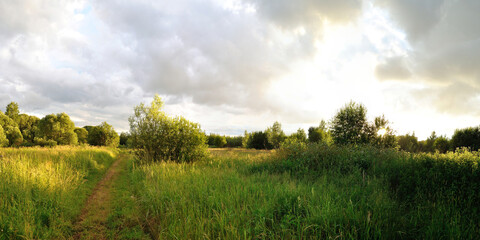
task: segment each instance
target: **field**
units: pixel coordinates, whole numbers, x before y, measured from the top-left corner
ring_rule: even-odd
[[[92,229],[103,234],[98,238],[120,239],[377,239],[478,239],[480,226],[479,202],[480,186],[479,153],[466,151],[444,154],[411,154],[390,150],[381,150],[369,147],[348,147],[293,144],[281,150],[271,151],[236,149],[211,149],[209,159],[189,164],[166,162],[141,165],[125,151],[120,158],[112,150],[91,148],[17,149],[1,149],[0,173],[2,181],[0,188],[0,222],[2,238],[48,239],[53,238],[91,238],[90,225],[102,225],[101,229],[97,226]],[[99,202],[94,205],[108,204],[103,221],[84,221],[83,235],[77,235],[75,224],[93,187],[114,159],[118,159],[114,176],[103,191],[110,191],[108,203]],[[93,212],[104,207],[93,206]]]

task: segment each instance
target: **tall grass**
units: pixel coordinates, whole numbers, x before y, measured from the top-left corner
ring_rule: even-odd
[[[16,149],[8,148],[0,149],[0,239],[40,239],[63,238],[70,235],[72,230],[72,224],[83,206],[84,201],[99,179],[114,160],[115,152],[107,149],[84,147],[58,147],[54,148],[28,148]]]
[[[234,150],[213,150],[211,159],[193,164],[163,163],[133,167],[130,175],[133,195],[138,199],[142,217],[147,223],[147,229],[155,239],[195,239],[199,238],[216,239],[337,239],[478,239],[480,217],[478,213],[479,179],[478,163],[480,158],[478,153],[467,152],[443,154],[409,154],[391,150],[381,150],[369,147],[327,146],[319,144],[305,145],[292,144],[277,152]]]

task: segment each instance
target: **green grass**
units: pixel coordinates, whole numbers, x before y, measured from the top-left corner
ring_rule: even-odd
[[[113,162],[116,152],[108,149],[83,147],[57,147],[55,148],[24,148],[20,149],[0,148],[0,239],[40,239],[63,238],[72,235],[72,225],[84,205],[84,202],[95,185],[109,166]]]
[[[329,147],[320,145],[291,146],[283,151],[275,152],[247,150],[211,150],[212,156],[207,160],[193,164],[161,163],[131,167],[130,175],[130,192],[139,208],[134,214],[145,223],[144,228],[155,239],[311,239],[475,239],[479,237],[478,192],[478,181],[473,181],[480,175],[477,166],[480,158],[478,154],[469,152],[443,155],[412,155],[390,150],[382,150],[366,147]]]

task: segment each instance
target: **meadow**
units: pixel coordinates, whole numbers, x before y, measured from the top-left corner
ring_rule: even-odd
[[[106,239],[477,239],[480,235],[480,186],[479,153],[462,150],[445,154],[415,154],[364,146],[329,146],[320,143],[316,144],[293,143],[285,145],[280,150],[211,149],[208,159],[190,163],[162,162],[143,164],[128,150],[113,150],[105,148],[73,147],[6,149],[0,149],[0,225],[0,239],[56,239],[75,238],[74,224],[93,188],[118,155],[122,155],[116,179],[109,188],[112,196],[105,224]],[[86,229],[83,236],[90,234]]]
[[[466,151],[446,154],[414,154],[368,147],[328,146],[321,144],[292,144],[276,151],[265,151],[230,149],[211,149],[211,157],[207,160],[190,164],[167,162],[138,166],[132,161],[130,165],[130,191],[138,203],[137,219],[141,219],[144,229],[155,239],[338,239],[477,239],[480,235],[479,203],[480,189],[479,153]]]
[[[118,151],[104,148],[82,147],[71,147],[67,146],[52,148],[0,148],[0,239],[60,239],[69,237],[72,233],[72,227],[83,206],[85,201],[98,181],[113,162]]]

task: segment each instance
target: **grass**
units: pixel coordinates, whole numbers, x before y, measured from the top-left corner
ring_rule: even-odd
[[[71,235],[73,223],[80,212],[86,199],[96,183],[114,160],[116,152],[110,149],[83,147],[58,147],[54,148],[24,148],[20,149],[0,148],[0,239],[40,239],[63,238]]]
[[[369,147],[335,146],[292,143],[277,151],[267,151],[236,149],[210,149],[210,158],[193,163],[161,162],[141,165],[131,155],[120,163],[116,180],[108,188],[111,195],[105,233],[111,239],[373,239],[480,239],[480,153],[461,150],[456,153],[438,154],[412,154]],[[47,148],[0,149],[0,239],[57,239],[72,237],[72,226],[92,189],[114,160],[117,151],[99,148],[58,147]]]
[[[366,147],[330,147],[319,145],[305,146],[290,146],[279,152],[231,149],[211,149],[211,157],[207,160],[191,164],[182,164],[167,162],[132,167],[130,174],[130,193],[138,204],[136,214],[153,239],[338,239],[479,239],[478,191],[478,153],[423,154],[413,155],[390,150],[382,150]]]

